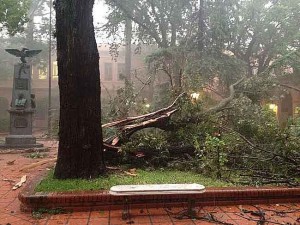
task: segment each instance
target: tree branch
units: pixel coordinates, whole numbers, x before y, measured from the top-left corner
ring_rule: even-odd
[[[296,87],[292,86],[291,86],[287,84],[276,83],[277,85],[291,89],[296,91],[300,92],[300,89]]]
[[[260,147],[257,145],[253,143],[247,138],[245,136],[234,130],[223,126],[223,127],[220,128],[226,131],[232,132],[236,134],[242,139],[250,146],[255,149],[257,149],[261,151],[265,152],[274,156],[276,156],[282,158],[286,160],[294,165],[298,165],[299,163],[298,161],[292,158],[287,157],[289,156],[281,155],[277,154],[272,151],[269,151],[265,149]]]
[[[103,123],[102,128],[113,127],[115,126],[116,127],[128,125],[133,122],[140,119],[150,118],[151,117],[158,114],[162,114],[168,111],[173,108],[174,104],[175,105],[179,98],[180,98],[187,93],[183,92],[178,96],[177,97],[170,106],[161,109],[157,111],[142,115],[134,117],[128,117],[122,120],[116,121],[110,123],[104,124]]]
[[[239,85],[244,79],[244,76],[243,78],[239,80],[235,83],[231,85],[230,84],[229,91],[230,89],[230,93],[229,97],[226,98],[221,101],[220,102],[219,104],[209,109],[205,112],[206,114],[209,113],[214,113],[218,112],[228,105],[234,98],[235,94],[235,86]]]
[[[143,21],[141,21],[132,15],[121,2],[121,0],[111,0],[116,6],[120,8],[120,9],[125,15],[127,17],[147,31],[152,38],[154,38],[157,43],[160,47],[164,47],[160,38],[157,32],[155,32],[155,29],[152,29],[146,25]],[[150,19],[149,20],[150,22]]]

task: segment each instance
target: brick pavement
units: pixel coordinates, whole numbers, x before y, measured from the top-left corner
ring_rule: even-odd
[[[37,218],[28,213],[22,213],[19,208],[20,204],[17,196],[22,187],[14,191],[12,189],[13,185],[20,180],[23,175],[27,175],[27,181],[41,173],[49,167],[54,165],[46,164],[28,171],[20,172],[20,168],[45,159],[37,159],[27,158],[24,153],[10,154],[5,154],[1,153],[0,158],[0,225],[31,225],[35,224],[50,225],[55,224],[82,225],[86,224],[93,225],[118,225],[123,224],[148,225],[197,225],[222,224],[211,220],[223,222],[223,224],[244,225],[255,225],[264,223],[259,223],[260,217],[249,212],[256,211],[260,209],[264,212],[265,224],[300,225],[300,203],[294,204],[279,204],[251,206],[233,206],[211,207],[204,207],[198,210],[198,220],[185,219],[175,219],[184,208],[175,208],[169,209],[159,208],[131,209],[131,218],[122,221],[122,210],[112,210],[108,209],[104,211],[77,212],[53,215],[49,214],[35,214],[39,217],[41,216],[44,218]],[[50,148],[47,158],[51,158],[55,157],[57,147],[55,142],[44,142],[44,144]],[[12,180],[15,182],[8,182]],[[14,161],[8,164],[6,163]]]

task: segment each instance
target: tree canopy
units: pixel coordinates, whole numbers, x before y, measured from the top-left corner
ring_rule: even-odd
[[[104,28],[109,31],[109,35],[116,34],[121,27],[120,24],[124,22],[124,18],[130,18],[135,25],[133,33],[136,41],[142,43],[155,44],[163,50],[150,57],[148,61],[154,61],[159,62],[161,68],[168,76],[175,77],[182,71],[183,76],[192,69],[192,74],[196,73],[204,77],[215,77],[218,73],[228,86],[242,75],[241,67],[245,70],[243,74],[250,76],[261,73],[267,69],[274,60],[299,48],[299,12],[300,6],[298,0],[286,0],[272,1],[268,0],[248,1],[235,0],[225,1],[218,1],[202,0],[198,1],[176,0],[138,0],[132,1],[109,0],[105,1],[111,6],[111,12],[108,18],[108,22]],[[170,63],[171,60],[173,71],[166,71],[167,66],[164,62]],[[176,72],[174,66],[178,67]]]
[[[30,1],[28,0],[2,0],[0,3],[0,31],[5,30],[8,34],[13,35],[17,33],[18,32],[23,30],[23,25],[28,21],[27,18],[27,13],[29,6]]]

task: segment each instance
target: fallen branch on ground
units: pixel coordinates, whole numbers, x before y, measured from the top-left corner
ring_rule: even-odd
[[[20,169],[19,171],[27,171],[27,170],[35,168],[35,167],[43,165],[51,162],[54,162],[58,159],[56,158],[52,158],[54,159],[49,159],[45,160],[35,163],[31,164]]]
[[[110,122],[112,123],[103,124],[102,127],[103,128],[115,127],[119,132],[119,135],[114,136],[107,139],[104,143],[104,147],[109,150],[119,150],[117,146],[120,146],[124,140],[128,140],[132,134],[142,129],[152,127],[161,129],[166,130],[170,118],[174,113],[178,111],[178,109],[174,108],[175,105],[178,100],[187,93],[181,93],[173,102],[172,104],[167,107],[161,109],[154,112],[134,117],[129,117],[118,121]]]
[[[2,180],[10,183],[14,183],[15,181],[16,180],[6,179],[2,179]]]
[[[23,175],[21,179],[17,184],[16,183],[12,189],[15,190],[21,187],[23,183],[25,183],[27,179],[27,177],[25,174],[24,177]]]

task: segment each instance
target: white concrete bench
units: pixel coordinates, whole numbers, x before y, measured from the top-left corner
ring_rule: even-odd
[[[162,195],[173,194],[182,195],[197,194],[205,192],[205,187],[202,185],[193,183],[195,184],[158,184],[136,185],[119,185],[111,187],[109,192],[111,195],[124,196],[124,210],[122,216],[123,219],[126,219],[130,217],[129,211],[129,207],[130,203],[128,197],[136,195]],[[193,217],[195,213],[193,209],[195,204],[195,201],[192,196],[191,198],[187,199],[188,203],[188,208],[187,212],[188,216]]]

